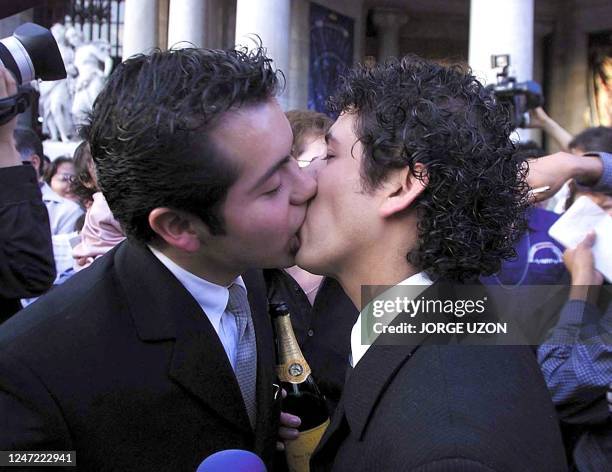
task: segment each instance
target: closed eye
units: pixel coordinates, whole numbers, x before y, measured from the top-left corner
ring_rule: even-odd
[[[275,188],[274,189],[264,193],[264,195],[273,195],[277,193],[278,193],[282,186],[283,185],[280,185]]]

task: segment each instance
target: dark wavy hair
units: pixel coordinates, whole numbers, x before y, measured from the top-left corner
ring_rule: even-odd
[[[432,276],[448,280],[465,281],[498,272],[502,260],[516,256],[513,246],[526,228],[525,211],[528,206],[525,162],[509,138],[512,128],[508,111],[493,98],[465,67],[459,66],[446,67],[411,55],[400,59],[393,59],[373,67],[357,66],[341,79],[338,91],[329,102],[333,112],[352,111],[357,113],[355,132],[364,149],[361,173],[364,189],[371,192],[382,183],[390,171],[406,167],[418,178],[427,178],[427,187],[415,203],[418,217],[418,243],[407,255],[408,262]],[[417,163],[424,164],[426,176],[421,175],[414,169]]]
[[[53,160],[50,165],[46,166],[45,172],[43,176],[43,180],[49,185],[51,185],[51,181],[57,173],[60,166],[65,163],[74,164],[74,162],[72,158],[65,156],[60,156]]]
[[[584,130],[573,138],[567,146],[571,149],[578,148],[586,152],[612,152],[612,127],[599,126],[597,127],[591,127]]]
[[[220,209],[228,189],[237,178],[237,171],[213,142],[212,135],[222,115],[231,109],[265,102],[277,94],[283,84],[262,47],[249,52],[245,49],[233,50],[213,50],[189,48],[165,51],[156,50],[148,55],[136,55],[118,66],[95,101],[88,124],[81,132],[89,143],[97,172],[98,183],[113,213],[128,235],[145,242],[154,240],[155,234],[148,224],[148,216],[155,207],[171,207],[199,216],[215,235],[225,232]]]
[[[91,175],[91,169],[90,165],[93,161],[88,143],[84,141],[77,146],[74,152],[73,158],[74,162],[75,175],[70,184],[71,192],[75,194],[83,206],[87,207],[87,204],[93,202],[93,194],[98,191],[96,185],[94,176]]]

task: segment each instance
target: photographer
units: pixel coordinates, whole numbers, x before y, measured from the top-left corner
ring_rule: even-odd
[[[29,165],[22,165],[20,156],[15,148],[13,140],[16,117],[0,127],[0,324],[22,308],[18,299],[43,294],[51,285],[55,277],[55,273],[48,214],[42,200],[34,169]],[[10,72],[0,66],[0,101],[15,94],[17,90],[15,81]]]

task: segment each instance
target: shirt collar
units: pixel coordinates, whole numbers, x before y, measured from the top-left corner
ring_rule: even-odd
[[[362,314],[366,309],[368,307],[365,307],[359,315],[351,333],[351,359],[349,360],[352,366],[355,367],[359,361],[365,354],[372,344],[373,344],[375,340],[374,338],[370,344],[362,344]],[[421,292],[434,283],[432,279],[423,271],[409,277],[396,285],[402,285],[421,286]]]
[[[61,203],[65,200],[56,193],[53,190],[45,181],[40,184],[41,192],[43,197],[43,201],[51,201],[57,203]]]
[[[219,333],[221,318],[226,309],[229,297],[229,291],[227,287],[210,282],[195,275],[181,267],[161,252],[153,247],[149,246],[150,250],[158,259],[181,283],[193,297],[200,306],[211,322],[215,330]],[[247,290],[243,280],[240,275],[229,285],[237,284]]]

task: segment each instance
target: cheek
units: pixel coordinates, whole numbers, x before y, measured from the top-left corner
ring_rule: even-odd
[[[287,207],[282,205],[273,205],[261,204],[264,202],[252,202],[252,204],[244,208],[243,210],[227,220],[227,227],[228,231],[238,235],[240,239],[247,241],[262,241],[271,246],[274,246],[285,243],[289,232],[289,216],[287,212]]]

